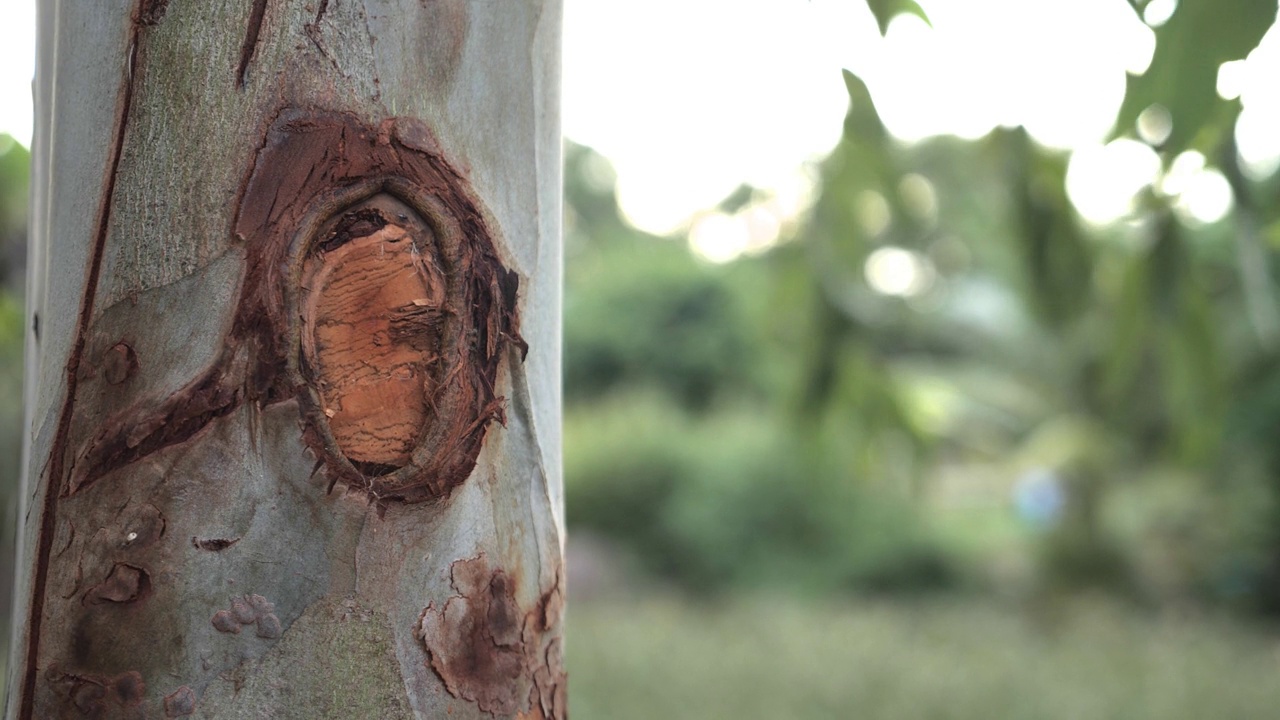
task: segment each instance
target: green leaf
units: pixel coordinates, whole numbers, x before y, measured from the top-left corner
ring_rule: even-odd
[[[1276,18],[1277,6],[1275,0],[1181,0],[1172,17],[1156,30],[1157,45],[1149,69],[1140,76],[1129,76],[1126,94],[1118,117],[1115,134],[1131,133],[1140,114],[1153,104],[1163,105],[1170,113],[1173,121],[1172,133],[1161,148],[1173,155],[1195,145],[1210,151],[1212,142],[1200,142],[1197,136],[1225,116],[1217,111],[1224,102],[1216,93],[1218,69],[1223,62],[1245,58],[1256,46]],[[1227,113],[1222,130],[1228,129],[1235,113]]]
[[[870,91],[862,79],[847,69],[842,69],[842,74],[850,100],[850,106],[845,121],[845,139],[854,142],[862,141],[879,145],[887,139],[887,132],[875,106]],[[887,153],[887,148],[878,148],[882,154]]]
[[[890,21],[898,15],[903,14],[915,15],[928,24],[932,25],[923,9],[915,0],[867,0],[867,5],[875,17],[882,35],[886,33]]]
[[[756,188],[749,184],[743,183],[736,188],[717,205],[717,209],[726,214],[733,214],[749,205],[758,198],[759,192]]]

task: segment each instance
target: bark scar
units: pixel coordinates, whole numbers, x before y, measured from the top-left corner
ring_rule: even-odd
[[[189,440],[210,423],[249,402],[260,407],[296,398],[303,418],[303,439],[324,468],[331,487],[337,483],[370,496],[382,509],[387,501],[421,502],[442,499],[470,476],[491,421],[505,422],[505,399],[497,394],[499,367],[512,347],[528,352],[518,330],[518,274],[503,267],[487,217],[461,173],[445,160],[431,131],[419,121],[400,118],[372,127],[347,114],[289,109],[280,112],[266,134],[239,202],[233,233],[246,244],[245,277],[224,350],[207,371],[156,407],[139,403],[112,416],[77,451],[67,493],[75,493],[109,473],[163,449]],[[380,273],[399,278],[400,286],[382,288]],[[330,262],[348,255],[364,265]],[[376,430],[387,422],[400,429],[390,434]],[[380,342],[385,353],[370,361]]]

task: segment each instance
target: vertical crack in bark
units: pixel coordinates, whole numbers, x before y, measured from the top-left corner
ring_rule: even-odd
[[[341,68],[335,59],[321,41],[320,32],[320,26],[328,10],[329,0],[321,0],[313,21],[304,25],[304,33],[324,58],[328,60],[330,64],[339,75],[343,75]]]
[[[56,512],[65,473],[65,459],[78,381],[78,371],[86,343],[87,329],[92,317],[111,216],[122,150],[128,127],[135,84],[138,80],[138,63],[145,27],[158,21],[166,2],[157,4],[140,0],[130,26],[127,70],[116,116],[115,133],[109,152],[108,169],[95,228],[85,287],[71,351],[66,368],[66,390],[47,468],[46,480],[27,627],[26,666],[19,701],[19,720],[32,720],[44,601],[47,588],[50,559],[56,528]]]
[[[236,75],[236,84],[237,88],[243,89],[245,85],[245,78],[248,67],[255,54],[264,17],[267,6],[268,0],[253,0],[253,4],[248,21],[245,38],[242,47]]]

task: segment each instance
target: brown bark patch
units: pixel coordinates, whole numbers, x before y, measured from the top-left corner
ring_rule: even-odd
[[[116,563],[104,580],[87,591],[85,599],[88,604],[115,603],[124,604],[138,601],[149,593],[151,586],[149,573],[144,569],[123,563]]]
[[[145,695],[146,687],[140,672],[131,671],[118,675],[112,679],[111,686],[113,692],[123,705],[130,706],[140,704]]]
[[[563,602],[559,584],[541,597],[533,608],[524,609],[517,604],[515,579],[500,569],[491,569],[484,554],[478,557],[454,562],[451,567],[453,589],[458,593],[439,608],[430,604],[423,613],[416,633],[427,649],[430,666],[453,696],[476,703],[481,710],[491,714],[562,720],[566,713],[564,672],[560,654],[559,628]]]
[[[77,458],[63,494],[72,495],[106,474],[137,461],[169,446],[185,442],[215,419],[231,412],[243,402],[242,390],[235,384],[226,383],[225,374],[237,375],[232,359],[227,359],[214,372],[199,379],[168,400],[159,409],[128,408],[107,419],[98,433],[88,441]]]
[[[45,674],[48,681],[79,715],[86,717],[102,717],[108,713],[110,707],[133,708],[139,705],[146,696],[146,684],[138,671],[128,671],[111,677],[88,674],[65,673],[54,667]]]

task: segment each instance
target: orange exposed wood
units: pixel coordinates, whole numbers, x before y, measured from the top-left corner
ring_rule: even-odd
[[[354,239],[329,252],[318,252],[307,261],[302,286],[309,291],[304,309],[303,350],[315,378],[334,439],[349,460],[393,467],[405,466],[430,413],[436,382],[433,372],[439,362],[439,336],[431,322],[405,324],[408,317],[440,318],[445,297],[445,278],[422,251],[427,239],[415,236],[405,227],[389,224],[367,236]]]

